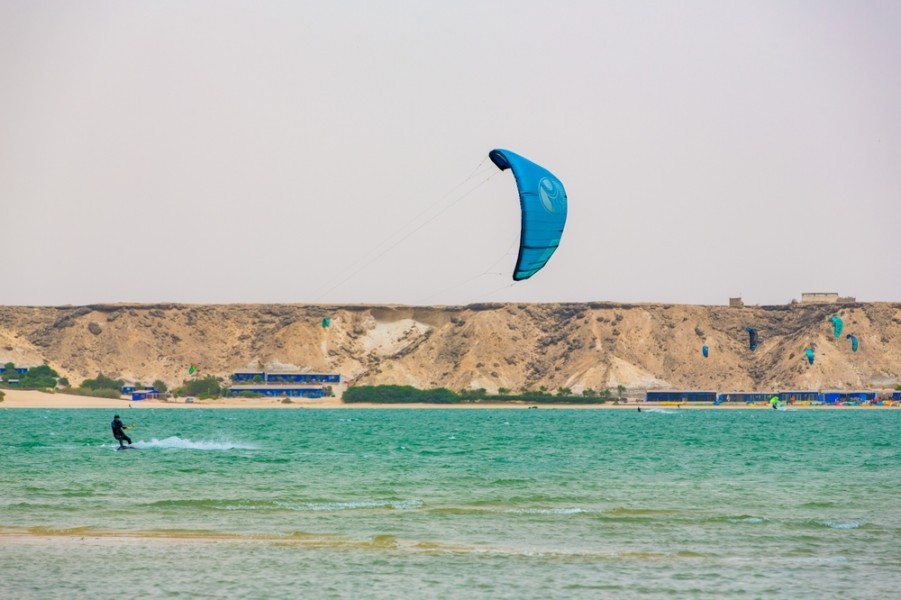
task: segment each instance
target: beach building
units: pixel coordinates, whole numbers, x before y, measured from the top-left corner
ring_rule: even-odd
[[[709,402],[714,403],[717,399],[717,392],[713,391],[705,391],[689,390],[685,391],[665,390],[656,390],[654,391],[647,391],[645,396],[645,402]]]
[[[123,395],[128,395],[137,391],[154,392],[158,391],[151,385],[145,385],[141,386],[140,390],[133,384],[126,384],[121,387],[120,393]]]
[[[814,390],[791,390],[787,391],[781,391],[778,393],[779,401],[788,404],[807,402],[819,402],[820,400],[818,391]]]
[[[876,392],[862,391],[851,391],[829,390],[820,393],[820,402],[827,404],[833,404],[856,403],[868,402],[876,400]]]
[[[274,383],[306,383],[329,384],[338,384],[341,380],[340,374],[328,373],[308,373],[286,372],[266,372],[265,382]]]
[[[237,396],[243,393],[271,397],[288,397],[321,398],[325,396],[325,389],[320,385],[278,384],[235,384],[229,387],[229,396]]]
[[[841,304],[850,303],[856,303],[856,297],[842,297],[837,293],[831,292],[827,293],[823,292],[801,293],[801,304],[833,304],[837,303]]]
[[[891,398],[892,400],[897,401],[901,401],[901,391],[896,391],[892,393]]]
[[[136,401],[148,400],[152,399],[154,400],[159,399],[160,394],[156,391],[151,389],[152,390],[145,390],[133,391],[131,394],[131,400]]]
[[[331,393],[326,386],[341,383],[341,375],[337,373],[327,373],[303,371],[275,371],[249,370],[234,372],[231,377],[233,383],[229,388],[228,396],[237,396],[242,394],[275,397],[321,398]]]
[[[295,383],[318,384],[337,384],[341,382],[340,374],[332,373],[296,372],[297,371],[281,372],[249,371],[239,371],[233,373],[231,379],[236,383],[248,382],[272,384],[275,383]]]
[[[20,376],[25,374],[29,371],[30,367],[15,367],[12,369],[10,369],[10,376],[14,373]],[[0,376],[7,374],[7,367],[0,365]]]
[[[724,393],[720,393],[717,398],[717,403],[731,402],[734,403],[747,403],[745,404],[767,402],[777,393],[775,392],[726,392]]]
[[[237,382],[257,381],[261,382],[265,380],[266,373],[263,371],[238,371],[233,373],[231,377],[232,381]]]

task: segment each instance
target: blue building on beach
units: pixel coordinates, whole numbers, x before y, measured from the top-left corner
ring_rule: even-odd
[[[249,395],[271,397],[321,398],[332,393],[328,386],[341,383],[341,375],[337,373],[326,373],[287,371],[277,371],[269,372],[260,370],[258,371],[238,371],[233,373],[231,377],[233,383],[229,388],[228,396]]]
[[[724,393],[720,393],[717,398],[717,404],[726,402],[741,403],[751,403],[768,402],[777,393],[773,392],[728,392]]]
[[[274,383],[283,383],[287,384],[294,383],[317,384],[337,384],[341,382],[341,374],[333,373],[291,372],[240,371],[232,374],[232,380],[236,383],[249,382],[273,384]]]
[[[256,395],[268,397],[291,397],[314,398],[321,398],[325,396],[325,389],[321,386],[308,386],[284,384],[271,384],[267,385],[259,384],[236,384],[229,387],[229,396],[238,396],[242,394]]]
[[[15,367],[12,369],[10,369],[10,375],[15,374],[20,376],[25,374],[29,371],[29,367]],[[7,367],[0,365],[0,376],[7,374]]]
[[[820,392],[820,401],[825,404],[848,403],[859,403],[872,401],[876,401],[876,392],[858,391],[845,391],[832,390]]]
[[[814,390],[790,390],[788,391],[780,391],[778,395],[779,397],[779,401],[788,404],[799,402],[820,402],[820,395],[818,391]]]
[[[714,403],[717,399],[717,393],[714,391],[702,391],[692,390],[684,391],[662,390],[647,391],[645,401],[648,402],[709,402]]]
[[[690,390],[686,391],[662,390],[646,391],[646,402],[668,402],[673,403],[696,402],[709,402],[715,405],[726,403],[766,404],[776,395],[782,404],[806,403],[813,404],[860,404],[877,402],[877,391],[848,390],[784,390],[777,392],[729,392],[719,393],[715,392]],[[901,400],[901,391],[897,391],[891,394],[891,400]]]

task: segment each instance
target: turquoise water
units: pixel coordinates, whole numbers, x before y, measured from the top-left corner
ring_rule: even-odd
[[[513,410],[313,410],[132,409],[120,412],[140,450],[117,452],[109,432],[109,410],[0,410],[0,598],[91,598],[114,594],[140,598],[201,597],[560,598],[894,598],[901,584],[901,411],[885,410]]]

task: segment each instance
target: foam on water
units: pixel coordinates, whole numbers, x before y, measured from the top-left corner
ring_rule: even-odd
[[[816,523],[834,529],[855,529],[860,527],[862,523],[858,521],[840,521],[824,520],[820,520]]]
[[[591,510],[575,507],[570,508],[564,507],[559,508],[533,508],[513,509],[509,509],[503,512],[511,513],[528,514],[564,515],[573,514],[579,514],[581,513],[596,512]]]
[[[142,449],[175,449],[198,450],[224,450],[245,449],[249,450],[260,449],[257,445],[240,442],[235,442],[226,440],[210,441],[195,441],[188,439],[184,439],[177,436],[172,436],[161,440],[154,438],[149,441],[138,441],[133,444],[134,447]]]
[[[288,503],[282,502],[277,503],[279,506],[293,510],[328,511],[335,511],[384,508],[396,510],[409,510],[422,507],[423,503],[418,500],[399,500],[395,501],[371,500],[362,500],[358,501],[340,502],[342,501],[332,502]]]

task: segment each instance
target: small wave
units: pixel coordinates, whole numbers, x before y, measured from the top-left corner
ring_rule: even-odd
[[[741,524],[754,524],[763,523],[769,520],[763,517],[758,517],[747,515],[742,515],[735,517],[727,517],[726,521],[730,523]]]
[[[185,508],[220,510],[272,510],[278,507],[274,501],[264,501],[248,499],[174,499],[170,500],[161,500],[153,502],[147,505],[156,508],[170,508],[187,509]]]
[[[802,557],[784,557],[784,556],[779,559],[791,563],[825,565],[841,563],[846,563],[848,559],[842,556],[824,556]]]
[[[650,413],[665,414],[681,414],[681,411],[676,410],[672,410],[657,408],[652,408],[648,409],[643,409],[642,412]]]
[[[294,502],[275,500],[249,499],[177,499],[155,501],[149,505],[156,508],[187,508],[228,511],[314,511],[334,511],[364,509],[380,509],[409,510],[421,507],[423,503],[418,500],[371,500],[340,502]]]
[[[831,501],[811,501],[800,505],[801,508],[833,508],[839,505],[835,502]]]
[[[820,525],[825,526],[834,529],[855,529],[860,527],[863,523],[859,521],[838,521],[824,520],[815,521]]]
[[[664,516],[675,515],[679,514],[679,511],[671,509],[638,508],[637,508],[619,507],[610,509],[606,513],[607,515],[618,516],[655,516],[659,515]]]
[[[161,440],[154,438],[149,441],[138,441],[132,445],[140,449],[176,449],[199,450],[227,450],[240,449],[251,450],[258,449],[258,446],[251,444],[223,440],[217,441],[195,441],[188,439],[184,439],[176,436],[172,436]]]
[[[418,500],[397,500],[385,501],[373,500],[371,501],[331,502],[307,503],[278,503],[280,506],[294,510],[329,511],[388,508],[396,510],[408,510],[422,507],[423,503]]]
[[[594,512],[594,511],[576,507],[560,508],[534,508],[512,509],[505,510],[506,513],[529,514],[554,514],[559,515],[576,514]]]

